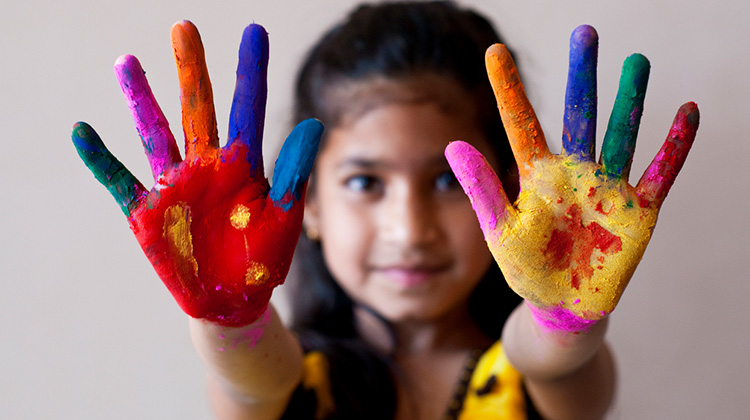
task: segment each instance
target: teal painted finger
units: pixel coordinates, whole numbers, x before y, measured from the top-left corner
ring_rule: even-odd
[[[106,187],[121,208],[124,214],[129,218],[141,198],[145,196],[148,192],[143,186],[121,162],[108,150],[92,127],[83,122],[79,122],[74,125],[72,133],[72,140],[80,157],[99,182]]]
[[[298,124],[289,135],[283,145],[276,163],[271,188],[269,195],[274,204],[288,211],[294,203],[300,200],[303,190],[311,172],[313,164],[324,128],[322,123],[315,119],[307,119]]]
[[[649,61],[642,54],[633,54],[624,61],[617,95],[602,145],[601,160],[604,173],[611,177],[627,179],[632,162],[638,131],[640,124],[650,69]]]

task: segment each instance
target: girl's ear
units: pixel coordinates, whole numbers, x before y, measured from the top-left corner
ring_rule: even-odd
[[[305,201],[303,224],[303,230],[305,234],[310,240],[315,241],[320,240],[319,219],[319,207],[317,199],[315,198],[315,194],[309,191]]]

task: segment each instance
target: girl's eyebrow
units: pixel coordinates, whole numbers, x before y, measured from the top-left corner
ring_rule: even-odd
[[[340,169],[350,167],[365,169],[388,168],[393,168],[397,166],[388,160],[385,160],[376,158],[350,157],[339,163],[335,168]],[[438,154],[424,162],[429,166],[436,165],[443,165],[447,167],[449,166],[444,155]],[[408,165],[407,166],[412,167],[412,165]]]

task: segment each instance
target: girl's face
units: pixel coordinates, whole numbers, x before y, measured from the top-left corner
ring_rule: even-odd
[[[392,322],[407,321],[427,321],[451,314],[454,309],[465,309],[470,294],[493,262],[484,240],[470,202],[453,176],[443,153],[449,141],[461,139],[471,143],[487,156],[492,154],[487,140],[476,126],[472,103],[453,103],[449,111],[435,101],[402,101],[381,104],[329,131],[326,142],[316,161],[315,190],[310,192],[305,217],[305,227],[319,231],[324,256],[330,271],[341,287],[357,302],[371,308]]]

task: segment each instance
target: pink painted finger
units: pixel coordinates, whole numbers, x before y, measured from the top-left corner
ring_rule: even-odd
[[[644,204],[653,203],[660,208],[684,163],[694,141],[699,124],[699,111],[697,105],[691,101],[682,105],[678,111],[671,128],[669,134],[662,147],[644,173],[637,185],[637,193]]]
[[[181,161],[180,153],[173,135],[169,128],[169,124],[152,93],[144,72],[137,58],[131,55],[125,55],[118,58],[114,67],[115,73],[126,99],[152,170],[153,176],[156,180],[165,169]]]
[[[526,95],[513,59],[505,46],[501,44],[495,44],[487,50],[485,58],[488,75],[496,97],[501,117],[519,168],[519,173],[522,178],[530,178],[533,161],[548,156],[550,152],[540,125],[533,109]]]
[[[446,147],[445,155],[452,170],[471,202],[478,219],[486,240],[491,240],[493,235],[499,235],[498,227],[502,225],[509,215],[512,208],[505,193],[501,182],[492,168],[480,152],[466,142],[456,141],[451,143]]]

